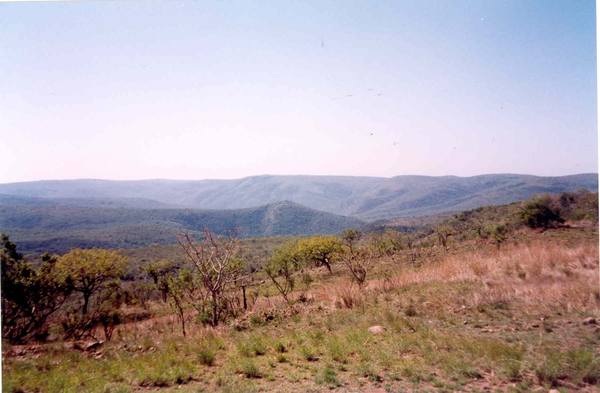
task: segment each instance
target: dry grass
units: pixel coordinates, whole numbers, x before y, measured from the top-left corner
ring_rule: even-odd
[[[350,309],[364,306],[365,300],[364,298],[365,294],[359,289],[357,285],[353,285],[352,283],[348,283],[345,285],[339,285],[331,286],[329,292],[332,296],[333,301],[333,305],[337,308],[346,308]]]
[[[436,263],[415,269],[406,269],[386,279],[372,280],[369,287],[374,290],[404,287],[417,284],[460,281],[470,281],[484,284],[484,292],[478,296],[509,300],[514,299],[552,306],[561,306],[567,310],[576,309],[584,311],[597,311],[600,299],[599,284],[599,254],[598,245],[582,245],[571,248],[546,242],[542,244],[523,245],[519,244],[508,246],[499,250],[495,249],[487,249],[443,257]]]
[[[585,313],[597,317],[600,305],[598,244],[581,239],[568,243],[528,230],[518,244],[498,248],[493,245],[456,244],[451,252],[433,249],[414,263],[410,257],[411,250],[378,261],[377,269],[365,289],[359,289],[341,265],[334,266],[334,273],[318,272],[308,300],[290,306],[267,288],[270,297],[260,297],[252,309],[230,325],[209,328],[189,319],[186,338],[182,337],[179,322],[163,303],[151,304],[151,317],[121,324],[113,339],[95,352],[69,349],[60,343],[46,345],[25,354],[18,348],[4,350],[3,391],[145,391],[149,389],[167,391],[331,391],[409,391],[427,389],[431,391],[533,391],[559,387],[564,391],[598,391],[600,335],[595,326],[581,325]],[[384,334],[372,335],[367,328],[373,325],[386,327]],[[124,310],[133,315],[141,310]]]

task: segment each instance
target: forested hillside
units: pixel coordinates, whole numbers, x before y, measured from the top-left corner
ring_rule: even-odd
[[[391,178],[339,176],[258,176],[232,180],[210,180],[188,181],[162,180],[125,181],[91,180],[44,181],[0,184],[0,194],[23,197],[50,198],[54,201],[28,199],[26,203],[2,198],[3,203],[16,204],[55,204],[77,206],[102,206],[159,208],[172,206],[208,209],[227,209],[250,208],[288,200],[315,209],[343,215],[359,217],[364,220],[431,215],[447,212],[454,212],[486,205],[508,203],[525,199],[539,193],[556,193],[584,188],[593,191],[598,191],[598,174],[585,174],[557,177],[544,177],[509,174],[498,174],[469,177],[444,176],[440,177],[418,176],[399,176]],[[130,198],[145,198],[136,201]]]
[[[201,231],[203,227],[217,233],[242,227],[241,237],[257,237],[281,235],[337,234],[346,229],[362,225],[364,222],[356,218],[345,217],[315,210],[290,202],[282,202],[253,208],[229,210],[163,209],[105,208],[93,207],[0,205],[0,231],[8,234],[20,244],[21,250],[28,253],[39,252],[65,252],[72,248],[89,248],[93,247],[114,248],[133,248],[147,246],[153,243],[164,244],[172,244],[176,242],[176,234],[181,230]]]

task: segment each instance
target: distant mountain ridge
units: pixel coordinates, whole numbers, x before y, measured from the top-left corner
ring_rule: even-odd
[[[44,181],[0,184],[0,203],[17,204],[6,200],[10,197],[48,198],[54,200],[52,204],[39,199],[39,204],[51,204],[77,206],[93,206],[132,207],[139,203],[139,207],[154,208],[185,207],[199,209],[235,209],[256,207],[288,200],[313,209],[348,216],[354,216],[364,220],[374,220],[383,218],[421,216],[464,210],[484,205],[508,203],[528,198],[537,193],[555,193],[585,188],[591,191],[598,191],[598,174],[584,174],[554,177],[508,174],[494,174],[469,177],[445,176],[441,177],[419,176],[399,176],[390,178],[339,176],[296,176],[264,175],[232,180],[199,180],[195,181],[167,180],[114,181],[108,180],[76,180]],[[29,204],[34,204],[35,200],[29,200]]]

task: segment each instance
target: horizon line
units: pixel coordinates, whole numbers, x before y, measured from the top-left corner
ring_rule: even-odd
[[[527,176],[544,178],[553,177],[563,177],[587,175],[594,175],[598,176],[599,172],[585,172],[565,175],[555,175],[551,176],[516,173],[487,173],[469,176],[447,175],[422,175],[414,174],[390,176],[392,177],[378,176],[356,175],[317,175],[297,174],[293,175],[267,174],[253,175],[227,179],[223,178],[184,179],[153,178],[143,179],[117,179],[95,178],[54,179],[45,179],[7,182],[0,182],[0,185],[23,183],[48,182],[55,182],[62,181],[66,182],[75,181],[99,181],[122,182],[164,181],[181,182],[216,181],[231,181],[262,177],[302,177],[357,178],[392,179],[402,177],[449,178],[447,177],[462,178],[470,178],[488,176]]]

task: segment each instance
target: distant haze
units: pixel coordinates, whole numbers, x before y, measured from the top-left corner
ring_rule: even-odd
[[[390,177],[398,175],[469,176],[491,173],[527,173],[544,177],[598,172],[595,1],[407,1],[349,2],[340,0],[291,2],[193,1],[138,2],[12,2],[0,4],[0,156],[2,160],[0,183],[58,179],[234,179],[261,174],[284,175],[337,175]]]
[[[598,191],[598,174],[584,174],[559,177],[539,177],[527,175],[500,174],[469,177],[446,176],[442,177],[414,176],[399,176],[390,178],[337,176],[257,176],[231,180],[208,180],[192,181],[158,180],[123,181],[92,180],[44,181],[0,184],[0,204],[15,205],[118,207],[131,207],[155,209],[175,208],[216,209],[229,209],[250,208],[286,201],[290,201],[317,210],[369,220],[384,218],[418,216],[460,211],[490,204],[508,203],[528,198],[536,193],[556,193],[584,188],[593,191]]]

